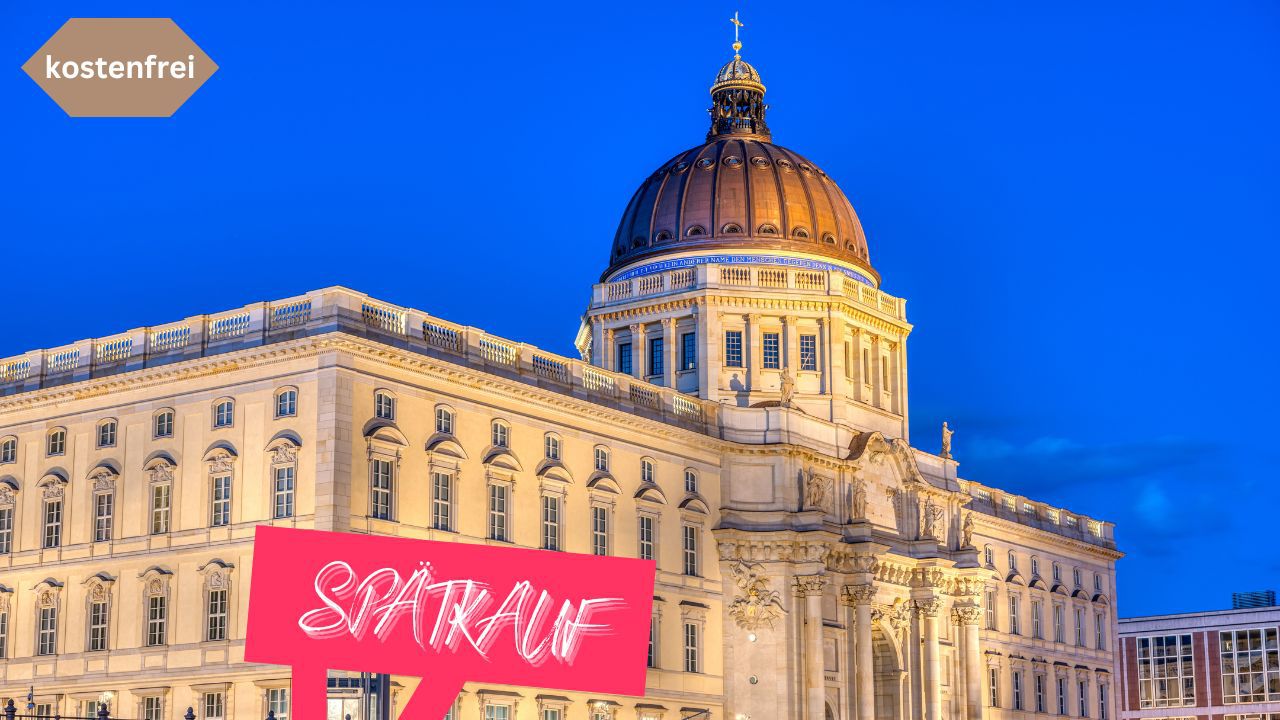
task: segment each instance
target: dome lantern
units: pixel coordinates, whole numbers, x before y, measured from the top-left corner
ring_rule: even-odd
[[[757,70],[741,58],[742,45],[737,32],[743,26],[736,13],[730,20],[735,25],[734,58],[720,69],[710,90],[713,104],[709,111],[712,121],[706,140],[727,136],[739,137],[743,136],[769,140],[771,136],[764,117],[768,107],[764,102],[765,87]]]

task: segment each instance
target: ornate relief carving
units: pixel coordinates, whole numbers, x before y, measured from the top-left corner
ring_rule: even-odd
[[[150,481],[154,483],[169,482],[173,482],[173,466],[166,462],[160,461],[154,465],[149,471]]]
[[[295,463],[297,459],[297,448],[291,444],[285,443],[281,443],[272,449],[271,462],[274,465],[282,465]]]
[[[833,482],[831,478],[819,476],[810,468],[807,472],[805,483],[805,494],[804,505],[806,510],[820,510],[831,513],[832,489]]]
[[[819,596],[823,594],[827,579],[825,575],[802,575],[793,577],[793,589],[795,594],[802,597]]]
[[[65,488],[64,484],[56,482],[50,482],[44,485],[42,495],[45,500],[59,500],[63,498],[65,494]]]
[[[953,622],[957,625],[977,625],[982,615],[982,608],[974,606],[961,606],[952,608],[952,614]]]
[[[52,607],[57,605],[57,592],[53,589],[45,589],[38,594],[38,603],[39,607]]]
[[[867,492],[866,483],[862,478],[857,478],[853,481],[851,495],[851,512],[850,517],[854,520],[863,520],[867,519]]]
[[[147,595],[159,595],[164,594],[165,588],[165,583],[161,578],[155,577],[148,581],[147,586]]]
[[[108,590],[102,583],[95,583],[88,592],[90,601],[95,603],[106,602],[108,598]]]
[[[774,620],[786,612],[780,600],[779,592],[770,588],[771,581],[762,565],[755,563],[749,563],[740,560],[730,568],[735,583],[742,593],[735,597],[729,608],[729,613],[739,626],[747,630],[754,630],[764,624],[772,629]]]
[[[896,598],[885,612],[885,618],[893,631],[898,632],[903,630],[908,627],[910,621],[911,609],[910,603],[900,598]]]
[[[109,492],[115,490],[116,478],[116,474],[105,468],[99,468],[90,475],[88,479],[92,481],[92,487],[94,492]]]
[[[913,601],[913,606],[917,615],[922,618],[936,618],[941,607],[941,601],[937,598],[926,598],[922,599],[917,599]]]
[[[210,472],[215,474],[228,473],[232,471],[234,458],[226,452],[222,452],[209,461],[209,468]]]
[[[842,603],[846,605],[870,605],[876,596],[877,591],[875,586],[869,582],[864,584],[843,585],[841,599]]]
[[[227,583],[227,578],[221,570],[215,570],[209,574],[207,579],[208,587],[213,590],[219,590],[225,588]]]
[[[940,536],[940,522],[944,513],[943,509],[933,502],[932,496],[927,496],[920,509],[920,538],[938,540]]]
[[[0,506],[10,506],[16,503],[15,491],[7,484],[0,483]]]

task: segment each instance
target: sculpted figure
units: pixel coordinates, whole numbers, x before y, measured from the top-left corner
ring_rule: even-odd
[[[941,457],[949,459],[953,456],[951,451],[953,431],[948,427],[948,423],[944,421],[942,427],[942,442]]]
[[[962,533],[961,548],[966,549],[974,547],[972,540],[973,539],[974,527],[972,512],[968,512],[965,516],[962,526]]]
[[[829,509],[830,480],[817,475],[810,469],[807,477],[805,491],[805,507],[809,509],[820,509],[825,510]]]
[[[738,625],[748,630],[753,630],[763,625],[772,627],[774,619],[786,612],[781,602],[778,591],[770,589],[770,580],[761,564],[739,561],[730,569],[735,583],[742,592],[730,603],[729,612]]]
[[[867,516],[867,498],[866,485],[865,481],[861,479],[854,480],[852,496],[852,519],[865,519]]]
[[[791,408],[795,393],[795,384],[794,379],[790,372],[789,368],[784,367],[781,373],[780,388],[781,398],[780,403],[782,407]]]
[[[922,522],[921,536],[925,538],[937,539],[937,525],[943,513],[942,509],[937,506],[933,501],[932,497],[927,497],[922,510],[921,524]]]

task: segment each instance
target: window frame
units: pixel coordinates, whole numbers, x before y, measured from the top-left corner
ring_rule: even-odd
[[[393,423],[396,422],[397,410],[398,403],[396,395],[390,391],[385,389],[379,389],[374,391],[374,415],[375,419],[382,420]]]
[[[112,448],[117,446],[118,424],[114,418],[106,418],[99,421],[96,427],[95,438],[95,445],[96,449]]]
[[[176,412],[171,408],[161,408],[153,413],[152,422],[152,439],[166,439],[173,438],[176,430]]]
[[[235,401],[231,398],[220,398],[213,403],[212,414],[212,428],[215,430],[226,429],[234,427],[235,410]]]
[[[798,336],[799,354],[799,370],[807,372],[817,372],[819,368],[817,334],[801,334]]]
[[[50,429],[46,435],[46,442],[45,453],[46,457],[53,457],[64,456],[66,453],[66,441],[67,433],[64,427]]]
[[[291,386],[285,386],[277,389],[274,396],[274,418],[278,419],[297,416],[298,400],[298,388]]]
[[[744,368],[743,330],[726,330],[724,334],[724,366],[730,368]]]

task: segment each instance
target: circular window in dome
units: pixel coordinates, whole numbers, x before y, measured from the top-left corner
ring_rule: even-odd
[[[823,242],[827,244],[836,245],[836,240],[835,236],[829,233],[823,234]]]
[[[794,172],[794,166],[792,162],[784,158],[776,160],[776,164],[780,167],[789,172]]]
[[[692,237],[697,236],[701,236],[705,234],[705,230],[702,226],[694,225],[689,227],[686,231],[686,236]]]
[[[741,234],[743,231],[741,226],[735,223],[728,223],[723,226],[721,230],[722,234]]]
[[[809,239],[809,233],[806,228],[798,226],[793,228],[792,235],[794,237],[802,239]]]
[[[681,161],[671,168],[671,173],[676,174],[683,173],[689,167],[689,163],[685,161]]]
[[[707,169],[711,168],[714,164],[713,160],[709,158],[702,158],[697,162],[697,166],[702,169]]]
[[[768,159],[762,156],[755,156],[750,159],[752,165],[760,169],[765,169],[769,167],[770,163]]]
[[[811,176],[814,172],[814,168],[806,163],[801,163],[798,168],[804,173]]]
[[[761,235],[777,235],[778,231],[777,227],[771,224],[761,224],[756,232]]]
[[[738,168],[742,166],[742,159],[736,156],[727,156],[722,161],[727,167]]]

